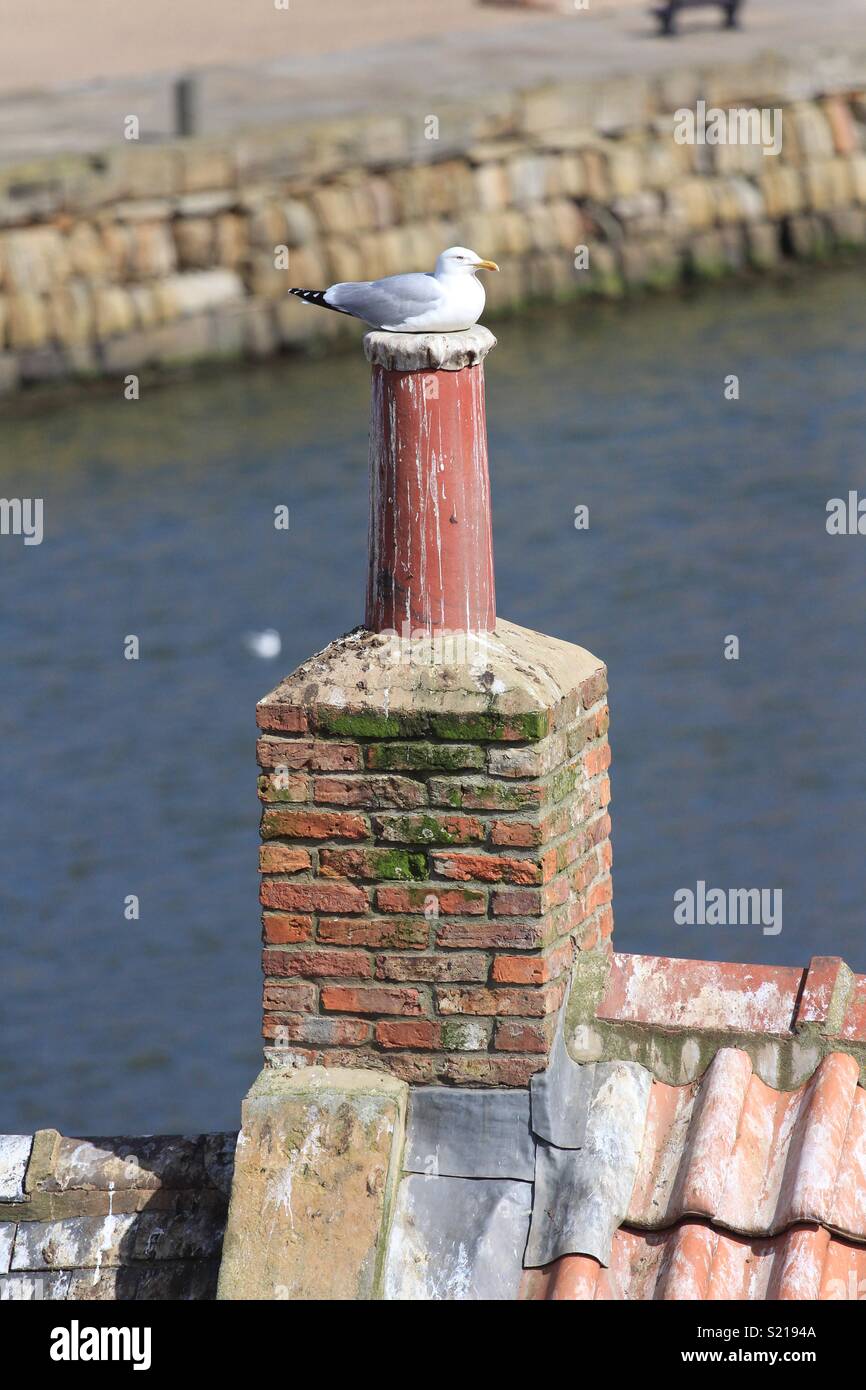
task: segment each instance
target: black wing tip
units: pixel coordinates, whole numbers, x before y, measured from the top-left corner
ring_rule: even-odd
[[[312,290],[293,287],[287,292],[298,297],[304,302],[317,305],[331,310],[335,312],[348,313],[348,311],[339,308],[327,302],[325,297],[327,290]]]

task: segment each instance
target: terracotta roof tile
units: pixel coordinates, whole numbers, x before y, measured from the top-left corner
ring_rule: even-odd
[[[664,1232],[640,1232],[622,1227],[615,1236],[610,1266],[606,1269],[589,1256],[566,1255],[544,1269],[524,1270],[519,1298],[533,1300],[827,1300],[856,1300],[866,1294],[866,1247],[831,1235],[825,1228],[813,1225],[795,1227],[775,1237],[749,1238],[724,1232],[707,1223],[689,1219]]]
[[[613,953],[607,983],[595,1017],[600,1021],[616,1024],[634,1024],[671,1031],[685,1030],[783,1038],[790,1038],[806,1025],[817,1025],[829,1035],[850,1042],[866,1042],[866,975],[854,975],[838,957],[814,957],[807,969]]]
[[[866,1090],[860,1083],[866,1037],[866,981],[837,958],[815,957],[807,970],[613,954],[604,974],[594,965],[568,1024],[564,1014],[546,1071],[533,1079],[529,1093],[496,1098],[497,1124],[489,1100],[474,1090],[428,1096],[422,1087],[412,1098],[406,1161],[388,1255],[389,1297],[462,1298],[709,1300],[860,1299],[866,1297]],[[444,1166],[431,1183],[428,1157],[433,1152]]]
[[[725,1227],[747,1234],[772,1234],[802,1220],[819,1222],[845,1234],[866,1240],[866,1092],[858,1086],[859,1064],[847,1054],[833,1053],[823,1059],[809,1081],[796,1091],[776,1091],[754,1074],[748,1054],[738,1049],[720,1049],[700,1082],[678,1087],[653,1082],[641,1154],[627,1219],[631,1225],[654,1227],[669,1225],[688,1214],[708,1217]]]

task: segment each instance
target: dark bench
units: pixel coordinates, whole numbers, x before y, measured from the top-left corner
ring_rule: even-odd
[[[726,28],[736,27],[738,11],[743,0],[666,0],[666,3],[654,7],[654,12],[660,23],[662,33],[668,35],[674,34],[677,14],[682,10],[702,6],[716,6],[723,11]]]

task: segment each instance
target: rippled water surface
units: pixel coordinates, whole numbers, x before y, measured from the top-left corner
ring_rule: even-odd
[[[6,411],[2,426],[2,494],[45,498],[45,540],[40,547],[1,537],[3,678],[0,687],[0,960],[0,1133],[51,1125],[75,1134],[230,1128],[258,1064],[259,999],[254,704],[289,668],[361,619],[365,557],[367,368],[359,352],[330,361],[289,362],[146,389],[137,403],[104,393],[33,398]],[[608,661],[611,681],[616,944],[628,951],[802,964],[813,954],[839,954],[864,971],[866,775],[864,618],[866,537],[827,537],[826,499],[866,487],[866,294],[861,274],[845,271],[785,288],[727,291],[615,309],[570,308],[501,322],[487,374],[499,612],[505,617],[585,645]],[[784,930],[772,938],[756,927],[676,927],[673,894],[701,880],[712,886],[781,888]],[[283,635],[283,655],[270,663],[249,653],[244,634],[271,626]],[[289,534],[273,530],[273,507],[291,507]],[[125,635],[140,637],[140,661],[123,660]],[[725,635],[740,637],[740,661],[723,660]],[[740,401],[722,398],[727,374],[740,376]],[[574,530],[574,507],[590,506],[590,531]],[[126,895],[139,895],[140,921],[124,920]]]

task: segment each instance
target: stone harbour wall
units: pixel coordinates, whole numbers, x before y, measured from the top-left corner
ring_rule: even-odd
[[[866,245],[866,86],[814,92],[810,75],[766,60],[762,65],[712,74],[675,74],[662,80],[625,79],[512,93],[471,105],[254,131],[219,141],[127,142],[89,157],[70,156],[0,170],[0,391],[62,376],[116,375],[204,359],[265,356],[342,335],[358,337],[358,325],[340,315],[306,307],[286,294],[290,286],[321,288],[335,281],[374,278],[412,268],[431,268],[438,252],[452,243],[466,243],[501,264],[503,273],[486,277],[490,317],[528,301],[671,287],[688,278],[758,271]],[[759,144],[677,144],[673,112],[700,102],[781,110],[783,139],[780,155],[766,155]]]

